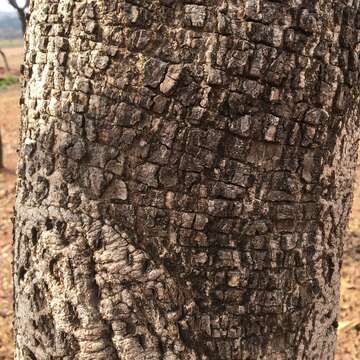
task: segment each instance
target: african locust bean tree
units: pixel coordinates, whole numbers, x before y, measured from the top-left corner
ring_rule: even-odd
[[[333,359],[335,349],[343,236],[351,205],[354,169],[357,160],[360,14],[358,1],[322,0],[131,0],[32,0],[26,42],[21,139],[14,234],[14,270],[16,359],[151,360]]]
[[[30,0],[26,0],[22,1],[22,3],[17,0],[8,0],[8,3],[16,10],[21,26],[21,28],[24,35],[26,30],[27,24],[27,17],[28,9],[30,4]]]

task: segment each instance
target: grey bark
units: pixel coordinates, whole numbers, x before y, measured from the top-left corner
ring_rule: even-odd
[[[333,359],[335,350],[343,235],[350,210],[358,137],[358,96],[360,15],[358,1],[235,1],[176,1],[172,0],[114,1],[35,0],[31,4],[25,64],[22,109],[22,130],[14,237],[15,338],[17,359],[147,359],[290,359]]]

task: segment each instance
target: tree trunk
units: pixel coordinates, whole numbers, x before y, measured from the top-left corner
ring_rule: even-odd
[[[4,169],[3,153],[3,146],[2,139],[1,128],[0,131],[0,169]]]
[[[17,9],[18,15],[18,17],[20,21],[23,34],[25,34],[27,25],[27,18],[26,13],[24,8],[19,8]]]
[[[23,2],[22,6],[18,4],[18,1],[16,0],[8,0],[8,2],[17,12],[19,20],[21,25],[23,35],[24,33],[25,35],[27,24],[27,12],[30,4],[30,0],[21,1]]]
[[[354,171],[357,157],[359,48],[360,23],[357,2],[327,1],[199,0],[195,5],[173,0],[116,1],[34,0],[31,5],[24,73],[25,85],[22,103],[22,133],[14,237],[15,334],[17,359],[134,359],[225,359],[334,359],[336,338],[342,241],[351,205]]]

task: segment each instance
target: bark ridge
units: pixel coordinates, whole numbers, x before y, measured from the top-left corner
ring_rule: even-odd
[[[143,0],[121,1],[32,0],[25,58],[21,140],[14,235],[14,264],[16,359],[46,360],[55,359],[187,360],[306,359],[333,359],[336,337],[342,240],[352,200],[353,175],[357,157],[360,12],[359,1],[255,0]]]

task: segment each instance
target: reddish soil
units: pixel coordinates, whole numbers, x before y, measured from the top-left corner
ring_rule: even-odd
[[[0,171],[0,262],[1,266],[0,277],[0,360],[8,360],[12,359],[13,344],[12,333],[12,296],[11,263],[12,231],[11,217],[15,197],[16,165],[16,151],[18,139],[19,117],[19,95],[20,93],[19,84],[0,92],[0,128],[3,142],[4,162],[5,168]]]

